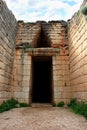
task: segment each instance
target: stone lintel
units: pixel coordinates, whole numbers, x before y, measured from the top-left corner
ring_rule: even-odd
[[[59,55],[60,53],[60,49],[58,48],[22,48],[24,47],[20,48],[20,49],[24,49],[24,52],[29,52],[27,53],[31,56],[48,56]]]

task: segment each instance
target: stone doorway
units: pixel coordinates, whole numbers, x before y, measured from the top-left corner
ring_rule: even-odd
[[[52,57],[50,56],[44,56],[46,57],[42,56],[36,56],[32,57],[32,103],[52,103],[52,97],[53,93],[52,84]]]

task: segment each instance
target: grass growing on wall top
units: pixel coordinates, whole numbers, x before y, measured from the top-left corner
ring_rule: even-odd
[[[81,9],[82,14],[85,16],[85,20],[87,21],[87,5],[85,6]]]
[[[81,9],[82,14],[87,15],[87,5],[85,6]]]

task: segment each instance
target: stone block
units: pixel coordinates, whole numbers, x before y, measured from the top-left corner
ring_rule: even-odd
[[[20,98],[27,99],[29,98],[29,93],[27,92],[14,92],[14,93],[15,98],[22,99]]]
[[[29,92],[29,86],[27,86],[25,85],[22,89],[23,92]]]

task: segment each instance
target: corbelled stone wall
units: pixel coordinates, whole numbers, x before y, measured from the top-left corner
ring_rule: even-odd
[[[0,102],[4,101],[2,100],[7,100],[9,97],[10,99],[11,93],[10,94],[11,81],[13,66],[14,56],[15,43],[15,39],[16,29],[17,23],[15,18],[11,11],[7,8],[6,3],[2,0],[0,0]]]
[[[67,23],[64,21],[52,21],[47,23],[45,22],[39,22],[39,21],[35,23],[24,23],[23,21],[19,21],[18,24],[18,29],[17,33],[16,44],[22,44],[20,43],[24,44],[23,43],[25,44],[26,43],[30,45],[32,45],[32,47],[38,47],[38,43],[37,43],[39,39],[42,29],[43,30],[45,39],[47,39],[50,45],[48,46],[53,47],[57,47],[62,46],[66,44],[67,44]]]
[[[29,45],[33,45],[31,46],[35,47],[36,41],[41,29],[40,26],[40,25],[33,23],[26,23],[26,24],[22,21],[18,21],[18,29],[17,33],[16,44],[18,44],[18,45],[22,43],[22,44],[25,43],[23,44],[28,43]]]
[[[60,101],[64,101],[66,104],[71,98],[71,94],[69,78],[69,54],[68,50],[67,33],[67,26],[66,22],[62,21],[58,21],[54,22],[53,21],[48,23],[44,22],[28,23],[24,23],[23,21],[19,21],[18,24],[18,28],[16,42],[15,60],[14,65],[14,89],[12,90],[14,94],[14,97],[18,99],[19,101],[24,102],[28,102],[26,103],[32,102],[32,90],[31,92],[32,86],[32,57],[35,56],[43,56],[41,57],[48,56],[52,56],[52,74],[53,82],[52,80],[53,94],[53,101],[57,102],[56,103]],[[43,45],[41,46],[39,45],[38,47],[38,40],[40,45],[41,44],[42,44],[44,38],[44,43],[48,45],[48,46],[43,47]],[[43,33],[42,31],[43,29]]]
[[[87,21],[86,21],[84,16],[82,15],[81,10],[82,7],[87,4],[87,1],[85,0],[82,5],[79,11],[76,13],[75,14],[69,22],[68,24],[69,26],[68,34],[69,44],[69,51],[70,57],[69,55],[70,63],[70,85],[72,92],[72,97],[74,97],[80,100],[86,100],[87,102]]]

